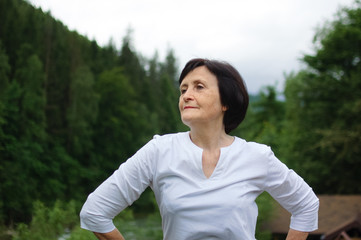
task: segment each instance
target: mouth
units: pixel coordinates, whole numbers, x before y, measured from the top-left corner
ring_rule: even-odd
[[[195,109],[196,107],[189,106],[185,106],[184,109]]]

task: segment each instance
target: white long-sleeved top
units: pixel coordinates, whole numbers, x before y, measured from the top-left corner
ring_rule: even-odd
[[[106,233],[115,229],[112,219],[122,210],[133,203],[149,185],[153,190],[160,210],[164,239],[180,240],[219,239],[255,239],[255,228],[258,211],[255,199],[265,190],[286,209],[292,214],[290,228],[301,231],[312,231],[317,229],[318,221],[318,199],[303,179],[276,158],[270,148],[264,145],[245,141],[237,137],[230,146],[222,148],[219,160],[210,178],[206,178],[202,169],[202,149],[195,145],[191,140],[187,132],[155,137],[129,159],[92,193],[88,197],[81,211],[81,227],[94,232]]]

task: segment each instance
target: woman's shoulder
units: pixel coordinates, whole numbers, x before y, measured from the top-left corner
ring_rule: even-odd
[[[153,139],[161,140],[165,141],[170,140],[177,138],[183,138],[189,134],[188,132],[177,132],[175,133],[171,133],[165,134],[159,135],[161,134],[155,134],[153,137]]]
[[[247,153],[249,154],[258,155],[262,155],[272,153],[271,147],[265,144],[261,143],[254,142],[252,141],[248,141],[244,139],[239,137],[235,137],[236,141],[240,147],[241,146],[242,146],[242,150]]]
[[[156,142],[163,143],[177,141],[181,141],[185,139],[188,133],[186,132],[178,132],[176,133],[170,133],[161,135],[157,134],[154,135],[153,138]]]
[[[159,134],[154,135],[152,140],[150,141],[156,146],[163,149],[168,147],[175,146],[179,146],[179,144],[183,144],[184,145],[186,141],[187,143],[187,138],[189,135],[189,133],[187,132],[180,132],[176,133],[172,133],[161,135],[157,135]]]
[[[251,148],[264,149],[268,149],[269,147],[269,146],[265,144],[252,141],[247,141],[247,140],[237,136],[235,136],[236,141],[240,144],[242,144],[246,146]]]
[[[171,152],[175,150],[173,149],[178,149],[178,146],[182,143],[182,139],[184,139],[186,135],[186,133],[170,133],[172,134],[157,135],[159,134],[154,135],[153,138],[148,141],[142,148],[138,149],[137,153],[134,155],[137,156],[141,159],[151,159],[152,161],[167,152]]]

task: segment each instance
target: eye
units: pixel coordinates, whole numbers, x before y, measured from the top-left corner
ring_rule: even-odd
[[[197,84],[196,87],[197,90],[201,90],[205,88],[204,87],[202,84]]]
[[[180,89],[180,91],[181,95],[185,93],[187,90],[185,89]]]

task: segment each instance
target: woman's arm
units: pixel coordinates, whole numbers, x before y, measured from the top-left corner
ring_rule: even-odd
[[[269,162],[265,190],[270,193],[275,200],[280,203],[282,207],[292,214],[291,218],[290,227],[291,229],[305,232],[310,232],[316,230],[318,227],[318,218],[319,200],[311,188],[300,176],[277,159],[274,155],[272,151],[270,151],[268,156]],[[295,233],[290,230],[289,234],[292,237]],[[292,238],[286,238],[291,240]]]
[[[125,240],[121,233],[115,228],[114,230],[108,233],[98,233],[94,232],[94,233],[99,240]]]
[[[92,193],[88,197],[80,212],[81,228],[97,233],[111,233],[110,238],[115,240],[122,239],[121,234],[114,232],[115,227],[112,220],[117,215],[136,200],[140,195],[150,184],[153,178],[156,151],[155,140],[152,140],[139,150],[138,152],[125,162],[106,180]],[[96,234],[98,238],[106,237],[108,235]],[[107,240],[109,238],[102,238]]]
[[[289,229],[289,230],[286,240],[306,240],[308,235],[308,232],[303,232],[292,229]]]

